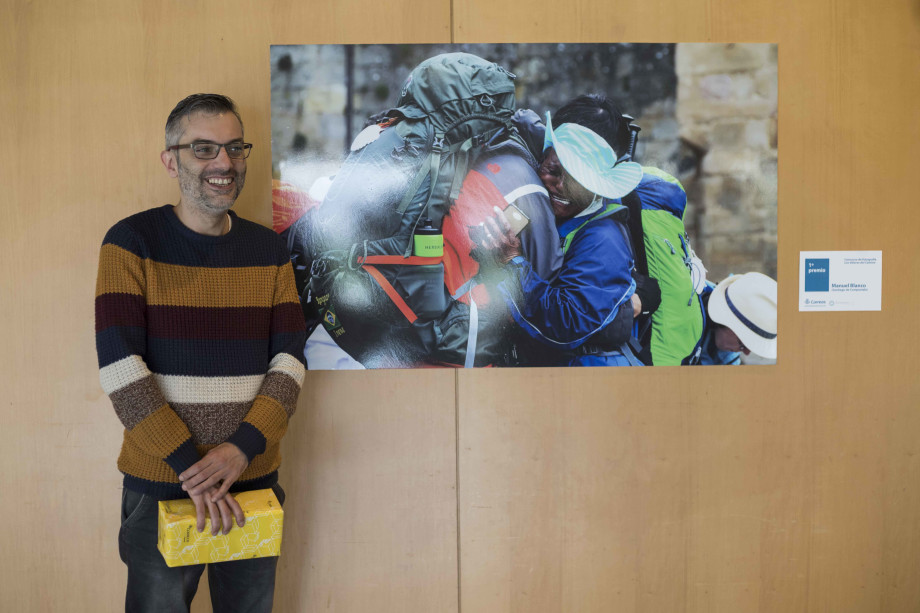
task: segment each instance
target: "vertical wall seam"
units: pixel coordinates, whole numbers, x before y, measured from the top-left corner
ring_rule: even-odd
[[[462,587],[461,583],[462,579],[461,566],[461,517],[460,494],[460,422],[459,418],[460,406],[460,401],[459,378],[460,369],[455,369],[455,485],[456,507],[456,532],[457,544],[456,548],[457,564],[457,609],[458,613],[462,613]]]

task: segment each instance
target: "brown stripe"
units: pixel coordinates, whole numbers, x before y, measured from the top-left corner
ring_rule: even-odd
[[[300,387],[297,382],[285,373],[277,371],[269,371],[260,387],[259,394],[271,397],[277,400],[289,418],[293,415],[296,409],[297,399],[300,391]]]
[[[272,313],[272,333],[301,332],[305,330],[305,325],[303,311],[299,302],[275,304]]]
[[[271,331],[271,307],[241,307],[207,308],[182,306],[150,305],[147,310],[147,331],[149,336],[159,338],[219,340],[268,339]]]
[[[225,441],[235,432],[251,407],[252,402],[242,403],[186,404],[173,404],[173,409],[188,427],[196,445],[215,445]]]
[[[117,294],[103,294],[96,297],[95,304],[96,333],[114,326],[132,326],[143,327],[145,323],[145,302],[141,295],[119,293]]]
[[[109,394],[117,415],[127,429],[132,430],[143,420],[166,404],[160,389],[152,375],[149,375]]]
[[[96,296],[115,293],[122,293],[140,295],[144,294],[144,280],[145,274],[143,262],[138,256],[112,243],[103,245],[101,249],[97,279]]]

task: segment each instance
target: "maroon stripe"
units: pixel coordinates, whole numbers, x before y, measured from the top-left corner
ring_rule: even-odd
[[[151,337],[169,339],[227,340],[241,340],[268,339],[270,335],[271,315],[269,307],[199,307],[156,305],[147,305],[147,334]]]
[[[305,325],[303,311],[299,303],[282,303],[273,307],[272,318],[272,323],[273,333],[296,332],[300,332],[305,330]]]
[[[104,294],[97,297],[95,301],[95,324],[97,333],[114,326],[134,326],[143,327],[145,323],[145,304],[143,296],[121,293]]]

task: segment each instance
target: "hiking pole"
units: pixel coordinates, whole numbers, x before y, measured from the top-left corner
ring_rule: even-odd
[[[630,132],[630,139],[627,153],[630,157],[630,160],[635,161],[635,155],[638,139],[638,135],[641,130],[641,127],[633,123],[634,117],[623,113],[622,118],[628,122],[628,128]]]

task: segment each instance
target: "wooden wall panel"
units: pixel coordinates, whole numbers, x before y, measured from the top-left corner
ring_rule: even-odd
[[[194,91],[217,90],[236,98],[255,148],[238,211],[266,225],[270,220],[269,44],[476,41],[763,41],[780,43],[780,365],[770,368],[595,371],[311,373],[283,449],[289,515],[277,591],[277,611],[560,611],[914,611],[920,609],[920,420],[916,369],[918,268],[912,263],[918,215],[913,177],[919,159],[920,14],[911,0],[876,6],[858,2],[652,1],[614,4],[588,0],[567,3],[397,0],[384,7],[370,2],[226,1],[9,0],[0,4],[0,110],[5,119],[0,154],[0,329],[5,418],[0,433],[0,496],[7,522],[0,538],[0,611],[115,611],[121,609],[125,572],[116,548],[120,479],[114,464],[122,433],[99,387],[93,346],[92,303],[98,244],[111,223],[138,210],[173,200],[178,192],[158,163],[164,117],[179,98]],[[799,314],[796,309],[797,255],[801,249],[883,249],[885,294],[882,313]]]
[[[353,40],[432,42],[449,38],[449,3],[400,0],[386,7],[405,17],[380,26],[381,5],[361,0],[334,2],[173,1],[159,2],[95,0],[0,3],[0,110],[5,118],[0,160],[2,222],[0,228],[0,308],[5,351],[0,356],[5,418],[0,433],[0,494],[6,514],[19,513],[0,533],[0,611],[118,611],[122,606],[126,573],[116,550],[121,479],[115,467],[122,431],[98,384],[93,333],[93,298],[99,245],[108,226],[131,213],[176,199],[178,191],[159,163],[165,118],[177,100],[193,92],[212,90],[230,94],[240,106],[248,139],[255,143],[244,192],[236,207],[244,217],[271,224],[269,45],[273,43],[337,43]],[[365,611],[371,598],[377,610],[404,610],[403,603],[446,612],[456,607],[455,380],[451,372],[427,372],[403,376],[359,375],[342,387],[336,375],[310,372],[305,395],[285,445],[284,481],[292,510],[278,584],[279,610]],[[194,604],[195,611],[208,610],[206,595]]]
[[[888,3],[884,12],[859,3],[638,3],[611,5],[575,1],[570,14],[538,1],[519,24],[516,35],[525,40],[764,41],[779,43],[780,89],[779,237],[780,361],[776,367],[740,370],[710,369],[561,373],[551,370],[520,373],[459,372],[459,451],[461,610],[516,611],[912,611],[920,608],[920,592],[905,576],[920,569],[916,406],[920,395],[911,352],[919,337],[916,317],[918,271],[898,225],[920,222],[909,178],[920,157],[915,99],[919,92],[917,7],[907,2]],[[882,313],[797,313],[798,251],[806,249],[883,249],[885,294]],[[515,8],[477,0],[455,7],[456,33],[461,40],[490,40],[501,26],[482,18],[498,10],[500,24],[512,19]]]
[[[457,611],[457,552],[455,412],[452,391],[455,376],[451,371],[422,371],[393,371],[309,373],[300,407],[283,442],[282,485],[288,488],[284,550],[281,560],[277,594],[278,610],[352,612]]]

